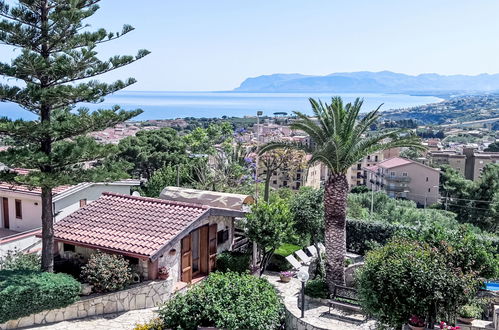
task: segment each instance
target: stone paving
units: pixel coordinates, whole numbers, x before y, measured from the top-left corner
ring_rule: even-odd
[[[301,311],[298,307],[298,298],[301,288],[301,282],[297,279],[293,277],[289,283],[280,282],[278,273],[274,273],[268,272],[265,276],[279,291],[282,297],[288,313],[286,318],[287,324],[287,330],[291,329],[336,330],[363,329],[375,329],[375,321],[366,321],[363,315],[352,313],[348,313],[335,309],[331,309],[331,314],[328,313],[328,306],[314,301],[306,301],[305,312],[305,317],[301,319]]]
[[[144,309],[125,312],[102,315],[67,321],[65,321],[45,326],[33,327],[29,329],[46,330],[121,330],[126,329],[130,330],[134,328],[137,323],[146,323],[156,316],[155,314],[156,308],[150,308],[148,309]]]

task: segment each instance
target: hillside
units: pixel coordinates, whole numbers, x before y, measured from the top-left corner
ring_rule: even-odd
[[[245,92],[348,92],[394,93],[417,94],[426,93],[430,94],[450,92],[478,92],[499,90],[499,74],[482,74],[474,76],[460,75],[451,75],[447,76],[436,74],[422,74],[415,76],[387,71],[380,72],[365,72],[335,73],[324,76],[314,76],[298,74],[281,74],[265,75],[253,78],[249,78],[242,82],[234,91]]]

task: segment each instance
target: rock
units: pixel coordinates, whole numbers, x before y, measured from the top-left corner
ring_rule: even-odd
[[[92,293],[93,285],[91,285],[87,283],[83,283],[81,286],[80,296],[81,295],[86,296],[91,294]]]

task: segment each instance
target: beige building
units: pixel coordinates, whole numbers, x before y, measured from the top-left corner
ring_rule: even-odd
[[[444,165],[447,165],[456,170],[465,177],[465,172],[466,156],[454,150],[443,150],[441,151],[432,151],[428,153],[428,156],[430,165],[437,167]]]
[[[433,166],[438,166],[447,165],[456,170],[468,180],[478,180],[485,166],[492,163],[499,163],[499,152],[487,152],[479,151],[475,148],[464,148],[462,153],[455,150],[451,150],[433,151],[428,154],[429,163]]]
[[[397,198],[405,198],[416,202],[421,205],[430,205],[436,203],[439,198],[439,184],[440,172],[439,170],[414,161],[398,157],[394,157],[383,161],[374,166],[364,168],[365,170],[368,188],[375,191],[385,191],[390,197]]]
[[[495,163],[499,163],[499,152],[483,152],[475,150],[471,148],[466,148],[462,151],[466,157],[465,176],[468,179],[473,181],[478,180],[481,175],[483,168],[489,164]]]
[[[364,168],[373,166],[386,159],[399,156],[400,152],[400,148],[393,148],[375,153],[374,153],[362,159],[348,170],[347,175],[350,187],[354,187],[360,185],[366,185],[366,180],[364,176]],[[305,185],[311,187],[320,188],[328,177],[328,170],[321,162],[308,169]]]

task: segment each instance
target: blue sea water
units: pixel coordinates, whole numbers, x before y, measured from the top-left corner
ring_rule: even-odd
[[[264,114],[271,116],[275,112],[285,112],[289,114],[297,110],[309,114],[311,113],[308,97],[318,98],[328,103],[333,95],[341,95],[346,102],[353,101],[357,96],[364,99],[363,111],[370,111],[383,103],[382,110],[410,107],[442,101],[438,98],[430,96],[415,96],[400,94],[366,94],[286,93],[253,93],[219,92],[145,92],[123,91],[107,97],[103,103],[95,104],[81,104],[91,109],[105,109],[117,104],[126,109],[142,108],[144,112],[133,120],[166,119],[190,117],[207,118],[227,116],[242,117],[248,115],[255,115],[257,110],[262,110]],[[34,115],[12,103],[0,103],[0,116],[6,116],[12,119],[35,119]]]

